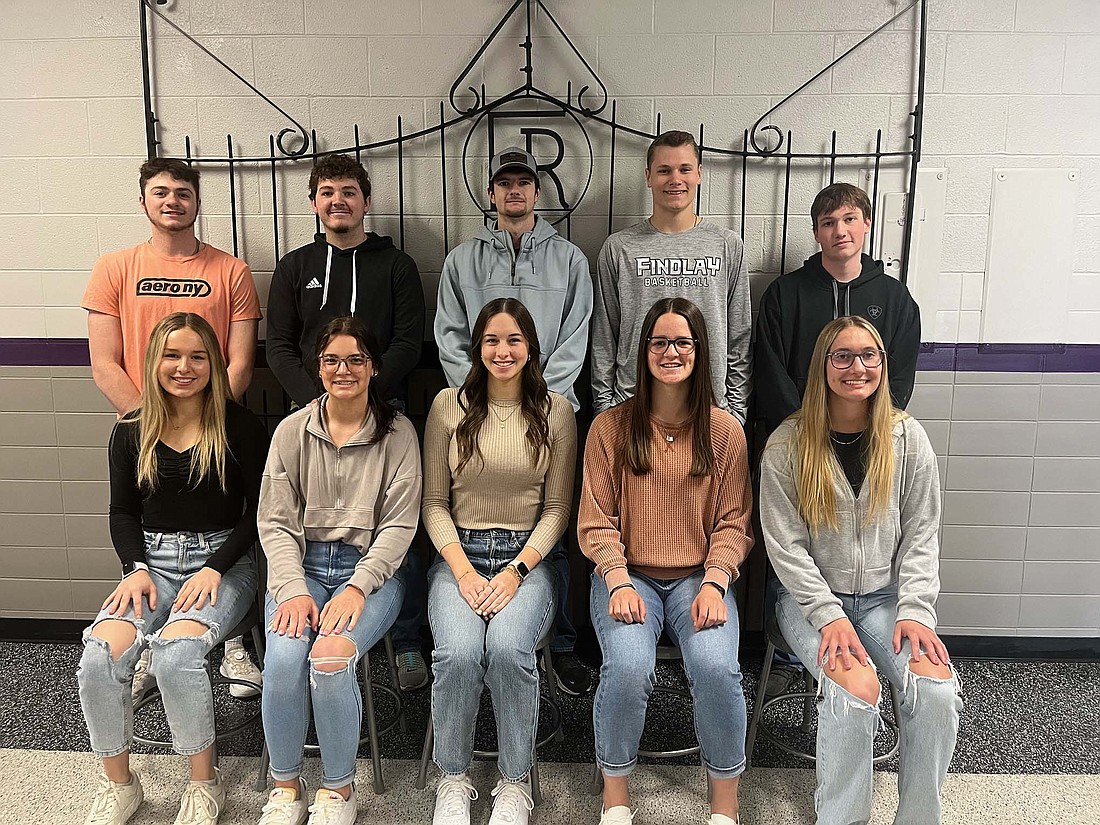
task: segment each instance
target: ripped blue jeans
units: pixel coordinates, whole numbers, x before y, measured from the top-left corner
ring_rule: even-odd
[[[84,649],[77,672],[80,699],[94,753],[101,758],[118,755],[131,749],[133,718],[131,687],[135,666],[144,648],[150,646],[150,670],[156,677],[172,736],[173,748],[182,755],[192,755],[207,749],[214,741],[213,699],[205,659],[210,650],[227,636],[246,614],[257,595],[257,577],[253,557],[247,554],[223,575],[218,586],[217,603],[180,611],[172,611],[172,604],[185,582],[202,568],[211,555],[224,543],[231,530],[207,532],[145,533],[145,555],[156,590],[155,610],[143,599],[141,618],[136,618],[132,604],[123,614],[113,615],[103,610],[83,633]],[[137,639],[116,661],[106,641],[91,635],[94,627],[105,619],[123,620],[136,626]],[[162,639],[159,630],[177,620],[193,620],[210,628],[202,636]]]
[[[264,732],[270,755],[270,774],[277,781],[290,781],[300,776],[311,707],[322,761],[322,787],[340,789],[353,781],[363,713],[362,698],[356,668],[358,663],[392,626],[401,608],[405,588],[399,576],[393,576],[366,597],[364,609],[354,627],[341,634],[355,645],[355,653],[337,670],[317,669],[310,655],[317,633],[307,626],[300,637],[276,634],[271,628],[278,606],[268,592],[265,609],[267,633],[262,710]],[[303,564],[306,585],[320,612],[333,597],[343,592],[361,556],[358,547],[339,542],[308,542]]]
[[[962,702],[957,674],[947,680],[915,675],[909,670],[910,646],[906,639],[900,653],[893,653],[893,636],[897,615],[897,590],[892,586],[869,594],[837,594],[876,670],[884,674],[901,700],[899,784],[899,804],[894,825],[935,825],[941,821],[940,792],[956,745]],[[817,748],[817,781],[815,804],[818,825],[858,825],[869,821],[872,803],[873,740],[880,723],[879,710],[840,687],[816,661],[822,634],[804,617],[798,603],[785,588],[780,588],[777,610],[777,621],[790,647],[819,682]]]

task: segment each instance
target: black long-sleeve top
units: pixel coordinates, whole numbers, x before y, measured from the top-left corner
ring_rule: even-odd
[[[270,438],[265,427],[253,413],[235,402],[226,401],[227,454],[226,459],[226,492],[222,491],[216,475],[212,473],[194,483],[190,480],[191,450],[177,452],[162,442],[157,443],[157,485],[154,491],[140,489],[137,480],[139,426],[135,421],[136,411],[128,414],[114,426],[109,443],[110,490],[109,523],[112,541],[121,562],[145,562],[144,532],[205,532],[232,529],[231,535],[204,565],[222,573],[227,571],[257,542],[257,507],[261,480]]]

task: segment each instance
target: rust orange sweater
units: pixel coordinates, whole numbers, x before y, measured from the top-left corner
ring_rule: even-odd
[[[692,457],[690,428],[672,430],[673,442],[654,432],[651,448],[653,471],[636,477],[627,466],[620,469],[619,455],[627,437],[631,400],[597,415],[588,434],[584,457],[584,474],[578,522],[579,543],[583,553],[596,564],[596,569],[610,587],[629,580],[628,568],[655,578],[671,579],[683,577],[705,568],[706,578],[726,587],[738,576],[738,569],[753,544],[750,525],[751,499],[745,436],[742,427],[732,415],[715,407],[712,411],[711,423],[715,465],[711,476],[696,478],[690,476]]]

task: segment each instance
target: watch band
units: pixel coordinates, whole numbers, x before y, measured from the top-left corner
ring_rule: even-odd
[[[530,569],[526,563],[517,560],[513,563],[522,581],[530,574]]]
[[[122,566],[123,578],[124,578],[136,571],[139,570],[149,571],[149,566],[144,562],[123,562]]]

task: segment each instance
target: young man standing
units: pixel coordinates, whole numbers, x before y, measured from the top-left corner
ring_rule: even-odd
[[[375,378],[391,400],[404,410],[408,377],[419,361],[424,335],[424,294],[417,265],[409,255],[396,248],[391,238],[366,231],[363,220],[370,208],[372,188],[366,169],[350,155],[334,154],[316,160],[308,183],[311,206],[324,228],[311,243],[287,253],[276,265],[269,292],[266,349],[268,363],[283,389],[298,407],[305,406],[322,394],[315,344],[320,331],[330,319],[351,314],[361,319],[383,346],[382,365]],[[426,585],[421,557],[413,548],[399,573],[407,586],[401,611],[391,631],[397,657],[400,686],[407,691],[425,686],[429,675],[421,648],[421,631],[426,615]]]
[[[821,251],[805,261],[801,268],[772,282],[762,297],[757,322],[754,352],[757,382],[754,399],[754,414],[762,420],[766,436],[801,406],[811,356],[819,333],[826,324],[840,316],[859,315],[871,321],[884,339],[889,367],[890,389],[895,405],[904,410],[912,394],[920,339],[920,312],[905,285],[885,273],[882,263],[863,253],[864,240],[871,226],[871,202],[863,190],[846,183],[835,183],[819,192],[811,207],[812,229]],[[802,670],[796,658],[777,655],[764,693],[770,697],[784,693]],[[778,581],[770,569],[766,581],[766,612],[774,612]]]
[[[718,402],[744,424],[751,386],[751,314],[748,275],[743,266],[743,243],[736,233],[705,220],[694,212],[696,196],[702,177],[701,152],[693,136],[685,131],[668,131],[657,137],[648,149],[645,176],[653,200],[650,218],[608,237],[601,251],[597,268],[598,281],[593,318],[592,381],[597,413],[629,398],[634,392],[637,347],[641,324],[650,306],[661,297],[685,297],[699,305],[711,334],[711,373]]]
[[[470,338],[475,320],[485,303],[504,296],[518,299],[527,307],[536,323],[544,377],[549,389],[568,398],[576,412],[580,408],[574,385],[586,355],[594,292],[588,262],[581,250],[557,233],[553,226],[534,213],[541,188],[534,156],[519,147],[508,147],[490,159],[488,197],[497,212],[497,219],[447,254],[440,280],[435,323],[435,336],[443,368],[450,386],[461,386],[470,370]],[[576,633],[568,615],[569,562],[563,541],[559,541],[550,554],[558,575],[559,603],[552,644],[559,687],[569,695],[581,695],[590,688],[590,673],[573,655]]]
[[[252,275],[246,263],[198,239],[194,229],[200,207],[198,170],[178,160],[157,158],[144,162],[139,171],[140,204],[150,223],[150,239],[134,247],[103,255],[94,266],[81,304],[88,312],[88,335],[92,373],[96,384],[120,416],[141,405],[143,356],[153,327],[165,316],[179,310],[200,315],[214,328],[226,359],[232,395],[239,400],[252,380],[260,307]],[[245,651],[240,637],[227,640],[221,671],[225,676],[259,684],[262,676]],[[132,687],[134,701],[140,701],[156,682],[148,670],[148,656],[143,654],[136,667]],[[229,688],[234,697],[254,697],[259,691],[236,683]]]

